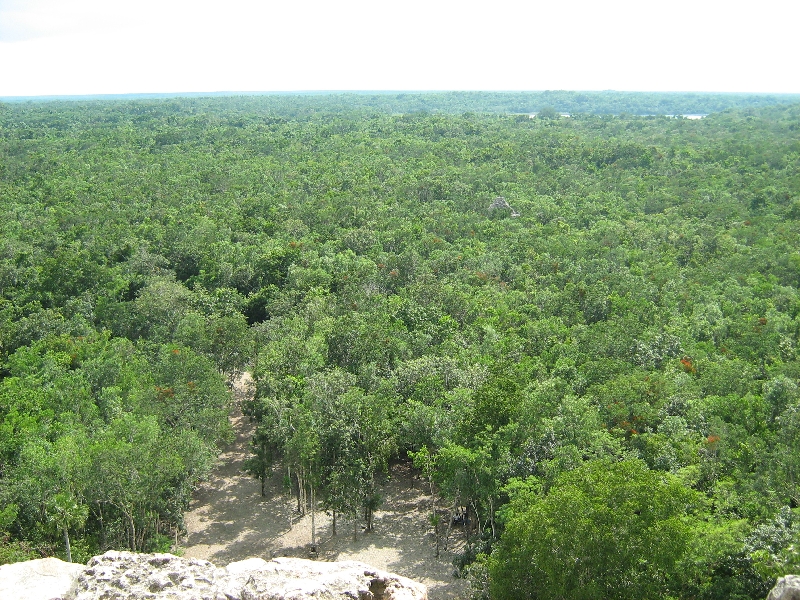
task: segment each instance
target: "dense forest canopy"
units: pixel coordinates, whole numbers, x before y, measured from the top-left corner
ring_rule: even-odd
[[[736,96],[589,94],[534,95],[285,96],[0,104],[0,475],[0,553],[4,561],[70,551],[78,558],[105,548],[165,549],[180,529],[189,494],[229,434],[225,375],[247,367],[257,379],[257,394],[246,409],[257,425],[248,472],[264,480],[280,460],[303,506],[313,497],[355,527],[380,505],[379,482],[389,460],[412,460],[429,483],[439,512],[462,511],[471,539],[459,568],[475,581],[476,593],[499,598],[761,598],[777,575],[800,568],[800,366],[797,349],[800,326],[800,104]],[[621,114],[714,112],[702,120]],[[545,109],[537,119],[521,113]]]

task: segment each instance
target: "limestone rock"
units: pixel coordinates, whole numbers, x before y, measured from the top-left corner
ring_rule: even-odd
[[[775,586],[769,593],[767,600],[800,600],[800,576],[796,575],[788,575],[778,579]]]
[[[77,574],[84,570],[84,565],[64,562],[56,558],[45,558],[25,562],[9,564],[0,566],[0,598],[7,599],[46,600],[60,599],[65,595]]]
[[[271,561],[255,558],[232,563],[226,568],[218,568],[208,561],[182,558],[168,554],[141,554],[111,551],[91,559],[86,567],[79,571],[69,592],[64,595],[65,600],[322,600],[427,600],[426,586],[403,577],[376,569],[356,561],[324,562],[293,558],[278,558]]]
[[[385,572],[356,561],[322,562],[293,558],[276,558],[260,569],[252,571],[241,593],[241,600],[299,600],[309,598],[321,600],[426,600],[427,593],[426,587],[403,577]]]
[[[195,598],[199,600],[217,600],[216,567],[208,561],[197,559],[185,559],[169,554],[140,554],[129,552],[109,551],[102,555],[93,557],[76,579],[75,584],[66,597],[70,600],[123,600],[145,598],[172,600]]]

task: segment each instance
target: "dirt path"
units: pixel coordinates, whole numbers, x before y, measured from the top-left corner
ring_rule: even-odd
[[[253,392],[253,383],[248,373],[244,375],[234,385],[235,407],[231,420],[237,437],[221,454],[209,478],[195,493],[185,520],[188,533],[183,542],[184,556],[208,559],[220,565],[250,557],[297,556],[308,557],[311,538],[311,514],[298,519],[295,500],[291,500],[282,485],[282,473],[277,472],[268,483],[265,498],[260,497],[260,482],[241,473],[242,462],[247,458],[252,425],[241,415],[241,401]],[[468,587],[465,581],[453,578],[452,553],[443,551],[439,560],[434,557],[435,540],[426,519],[431,500],[424,492],[423,482],[414,478],[407,464],[392,465],[388,480],[381,489],[384,500],[383,509],[375,512],[374,532],[359,532],[357,541],[353,541],[351,522],[337,521],[337,536],[331,535],[331,518],[322,511],[316,514],[319,560],[358,560],[379,568],[409,577],[428,585],[430,600],[468,599]],[[454,531],[453,542],[459,534]],[[451,549],[460,549],[457,543]]]

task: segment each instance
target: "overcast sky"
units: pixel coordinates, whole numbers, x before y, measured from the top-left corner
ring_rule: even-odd
[[[646,0],[486,1],[476,4],[436,0],[281,0],[0,0],[0,96],[73,94],[240,91],[361,90],[570,90],[710,91],[800,93],[800,0],[762,0],[745,4],[720,0],[673,0],[657,4]]]

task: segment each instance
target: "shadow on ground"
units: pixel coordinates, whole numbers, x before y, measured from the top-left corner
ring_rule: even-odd
[[[277,556],[311,557],[311,514],[298,517],[296,503],[284,490],[282,473],[278,468],[266,487],[266,497],[260,497],[260,483],[240,472],[247,455],[252,428],[238,407],[247,394],[252,393],[252,381],[246,373],[234,387],[237,402],[231,420],[237,437],[221,454],[209,479],[197,489],[186,517],[187,534],[183,546],[184,556],[208,559],[219,566],[256,555],[267,559]],[[427,520],[431,500],[408,464],[394,464],[381,490],[384,501],[383,508],[375,513],[374,531],[367,533],[359,529],[354,542],[352,521],[337,520],[337,536],[332,535],[331,517],[320,510],[315,514],[318,560],[355,560],[420,581],[428,586],[430,600],[468,598],[468,587],[464,581],[453,577],[453,558],[463,545],[459,531],[452,531],[449,551],[442,551],[440,559],[435,558],[435,539]]]

